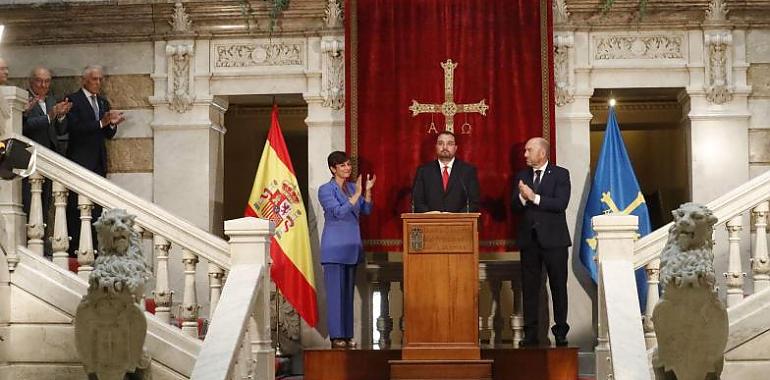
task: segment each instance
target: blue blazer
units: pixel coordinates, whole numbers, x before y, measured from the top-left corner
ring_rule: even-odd
[[[368,215],[372,208],[372,203],[364,201],[363,195],[355,205],[349,202],[348,196],[344,194],[333,178],[327,183],[321,186],[318,191],[319,201],[324,211],[325,222],[321,240],[321,263],[348,264],[356,264],[363,261],[363,248],[359,224],[359,217],[361,213]],[[350,194],[355,193],[355,183],[345,183]]]

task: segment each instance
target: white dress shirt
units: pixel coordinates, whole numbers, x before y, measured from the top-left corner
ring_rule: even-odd
[[[451,174],[454,162],[455,162],[455,158],[453,157],[450,162],[446,164],[437,159],[441,173],[443,174],[444,167],[447,166],[447,171],[449,176],[451,176]]]

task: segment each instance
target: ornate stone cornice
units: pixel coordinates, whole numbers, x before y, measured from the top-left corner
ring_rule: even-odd
[[[0,13],[6,27],[3,43],[13,45],[26,45],[117,42],[163,40],[174,32],[169,21],[175,18],[175,0],[151,0],[91,1],[87,2],[62,0],[56,0],[48,3],[0,5]],[[183,2],[188,18],[198,35],[203,36],[235,38],[242,37],[266,37],[270,36],[270,2],[251,0],[251,15],[244,15],[239,0],[188,0]],[[329,0],[292,0],[288,9],[282,13],[277,29],[272,32],[273,36],[305,36],[309,34],[321,34],[326,27],[324,16]]]
[[[564,0],[570,13],[569,19],[571,24],[581,29],[599,30],[604,29],[627,29],[632,26],[636,29],[654,29],[664,25],[666,29],[675,28],[696,28],[706,20],[706,13],[712,0],[648,1],[643,16],[639,13],[639,0],[616,0],[609,12],[602,12],[603,1],[589,0]],[[764,26],[770,26],[770,0],[743,0],[728,2],[730,22],[734,24],[759,27]],[[721,15],[720,10],[711,15]],[[723,0],[719,3],[723,4],[727,1]]]

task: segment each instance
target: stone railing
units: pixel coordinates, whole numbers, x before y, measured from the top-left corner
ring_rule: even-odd
[[[706,204],[718,220],[715,226],[715,261],[728,262],[724,274],[717,283],[729,311],[754,295],[770,287],[770,262],[767,244],[767,221],[770,202],[770,172],[767,172]],[[645,268],[648,274],[648,296],[645,316],[634,319],[634,324],[638,323],[642,326],[647,351],[655,347],[656,339],[651,319],[654,306],[658,302],[660,254],[666,244],[671,223],[634,242],[632,234],[626,237],[631,239],[632,245],[626,244],[596,249],[600,267],[604,256],[619,257],[634,269]],[[628,315],[615,313],[607,308],[621,301],[607,299],[601,290],[611,288],[615,292],[622,291],[629,310],[638,310],[635,303],[637,299],[635,286],[624,286],[617,277],[608,278],[600,277],[599,291],[599,334],[596,356],[597,379],[604,379],[613,374],[615,379],[619,379],[617,370],[612,367],[610,356],[614,354],[612,347],[629,347],[634,345],[636,337],[628,333],[612,333],[613,320],[624,318]],[[616,216],[607,216],[615,221],[600,224],[594,219],[597,238],[601,238],[601,228],[620,228],[623,222]],[[751,271],[745,271],[742,264],[746,255],[751,265]],[[646,352],[636,352],[646,359]],[[613,252],[620,248],[625,252]],[[633,278],[633,273],[628,273],[629,278]]]
[[[270,329],[270,308],[269,248],[273,229],[270,221],[252,218],[225,221],[225,232],[230,238],[230,252],[232,260],[232,266],[218,304],[212,307],[212,323],[193,370],[191,379],[211,380],[246,379],[273,379],[275,374],[274,365],[274,352],[271,346]]]
[[[156,317],[170,323],[173,312],[172,307],[175,295],[181,295],[181,320],[182,331],[195,338],[199,336],[200,305],[197,292],[200,270],[205,270],[208,275],[208,305],[215,306],[220,296],[225,272],[231,268],[227,242],[203,230],[157,206],[117,186],[108,180],[91,172],[43,147],[37,146],[37,172],[29,177],[32,196],[30,212],[26,230],[28,248],[42,256],[44,249],[45,226],[43,222],[42,198],[42,187],[45,179],[52,180],[54,213],[51,241],[53,262],[65,269],[69,267],[68,251],[71,244],[77,244],[78,275],[86,280],[92,270],[95,254],[91,228],[93,207],[95,203],[106,209],[123,208],[130,214],[136,215],[135,227],[143,238],[152,241],[155,285],[152,293],[156,306]],[[69,191],[78,193],[78,206],[81,224],[79,241],[73,242],[69,239],[66,212]],[[178,259],[183,269],[183,289],[171,289],[170,278],[170,268],[179,266],[170,265],[172,246],[179,248],[181,255]],[[14,135],[17,139],[33,143],[22,136]]]
[[[522,294],[519,280],[520,274],[519,262],[511,260],[483,261],[479,263],[480,294],[479,317],[479,336],[482,344],[489,346],[517,344],[523,336]],[[370,342],[381,348],[401,346],[404,328],[403,317],[403,267],[401,262],[383,262],[375,261],[367,264],[367,276],[366,299],[371,301],[375,293],[379,293],[379,310],[372,310],[372,314],[378,315],[375,326],[371,325],[373,317],[366,312],[371,307],[362,307],[363,343]],[[374,342],[371,334],[375,327],[379,334],[379,339]]]
[[[35,145],[37,153],[37,171],[29,177],[31,196],[29,218],[23,213],[21,198],[21,180],[7,181],[0,188],[0,214],[5,222],[4,247],[12,247],[6,251],[8,272],[13,272],[20,259],[13,247],[23,246],[43,258],[45,249],[46,229],[50,236],[53,263],[64,269],[71,268],[68,252],[71,244],[77,244],[77,276],[86,281],[92,270],[95,257],[94,242],[91,230],[92,209],[96,203],[106,209],[121,208],[136,216],[134,228],[139,232],[144,244],[152,241],[153,257],[146,259],[153,269],[154,288],[147,288],[156,305],[155,317],[166,323],[177,323],[181,318],[181,332],[191,337],[201,338],[204,316],[201,312],[201,304],[208,304],[210,317],[220,302],[224,286],[227,293],[225,277],[232,278],[231,253],[243,248],[234,248],[257,243],[246,238],[249,233],[240,225],[251,223],[243,220],[230,221],[232,233],[230,243],[117,186],[105,178],[89,171],[21,135],[21,112],[26,101],[26,92],[14,87],[0,86],[1,109],[0,124],[2,139],[13,138]],[[245,373],[263,373],[256,378],[274,378],[267,374],[275,365],[265,357],[272,351],[269,330],[269,297],[257,296],[270,289],[262,283],[269,280],[269,275],[262,274],[258,286],[252,286],[253,294],[246,294],[241,291],[231,292],[227,299],[228,307],[248,301],[249,311],[254,315],[251,326],[260,330],[249,329],[249,350],[235,350],[241,355],[228,364]],[[70,191],[78,193],[81,231],[79,242],[72,242],[69,237],[66,216],[68,195]],[[54,217],[45,226],[42,193],[45,180],[52,181]],[[208,278],[208,294],[206,299],[200,299],[197,292],[200,278]],[[172,289],[171,276],[184,279],[181,289]],[[176,316],[173,309],[175,295],[182,295]],[[267,228],[257,223],[263,234],[253,239],[265,239]],[[178,267],[183,273],[171,272]],[[265,325],[268,330],[267,335],[262,329]],[[181,256],[174,258],[172,251]]]

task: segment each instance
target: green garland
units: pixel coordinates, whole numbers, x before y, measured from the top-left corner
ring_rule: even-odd
[[[262,0],[262,1],[271,3],[270,10],[270,20],[269,31],[272,32],[277,24],[278,19],[289,6],[290,0]],[[251,31],[252,24],[256,27],[258,24],[255,12],[249,0],[239,0],[240,9],[242,15],[246,21],[247,29]]]
[[[604,13],[609,12],[616,0],[603,0],[603,7],[602,9]],[[640,16],[643,16],[645,13],[648,1],[649,0],[639,0],[639,8]]]

